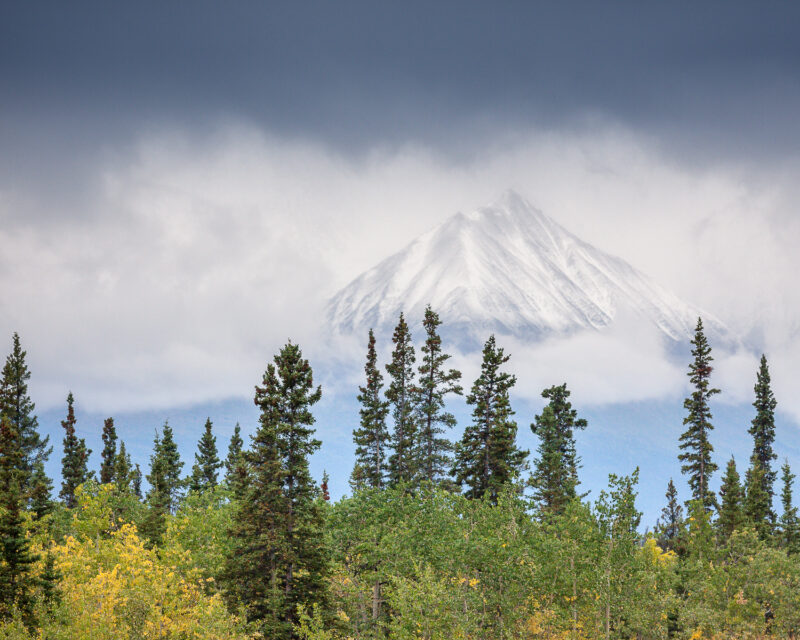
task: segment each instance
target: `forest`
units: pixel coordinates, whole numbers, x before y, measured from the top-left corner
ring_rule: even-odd
[[[672,479],[665,478],[664,508],[657,523],[643,523],[637,507],[638,469],[608,477],[608,487],[592,499],[581,489],[576,431],[592,427],[574,410],[566,383],[543,389],[544,407],[529,425],[539,442],[535,452],[517,446],[518,423],[509,398],[517,380],[495,335],[484,343],[479,377],[470,384],[449,364],[437,313],[429,307],[423,321],[424,336],[417,349],[402,313],[394,331],[389,362],[379,363],[374,332],[369,332],[362,385],[358,389],[359,415],[353,415],[354,458],[350,495],[331,501],[326,477],[317,482],[309,472],[309,458],[319,449],[313,409],[323,393],[299,346],[289,341],[269,363],[253,394],[260,420],[247,444],[238,425],[225,451],[217,442],[211,418],[206,421],[192,461],[182,461],[169,423],[157,429],[149,462],[134,463],[109,416],[103,426],[99,468],[89,469],[90,451],[79,434],[71,392],[66,400],[59,485],[44,472],[55,445],[40,433],[28,385],[31,375],[20,337],[14,333],[0,388],[0,638],[84,639],[390,639],[795,638],[800,632],[800,525],[793,501],[794,474],[775,449],[775,400],[766,356],[755,373],[752,414],[742,419],[752,437],[752,456],[740,472],[735,460],[717,461],[714,456],[712,398],[721,391],[713,386],[712,349],[699,318],[692,341],[682,435],[675,447],[690,492],[680,497]],[[457,442],[447,436],[457,426],[446,401],[462,394],[473,414]]]

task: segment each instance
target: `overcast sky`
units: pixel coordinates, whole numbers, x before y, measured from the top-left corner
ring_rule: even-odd
[[[35,3],[6,3],[0,10],[0,337],[19,331],[30,354],[39,406],[62,402],[68,387],[90,408],[110,410],[164,406],[249,394],[268,357],[290,336],[313,356],[330,349],[318,336],[320,306],[337,288],[449,215],[488,203],[509,186],[590,243],[622,257],[768,351],[782,406],[800,417],[800,400],[794,400],[800,372],[800,330],[798,180],[800,137],[800,7],[786,3],[479,3],[457,2],[181,3]],[[558,363],[591,401],[636,399],[680,392],[684,372],[662,362],[647,338],[615,360],[616,378],[608,364],[628,334],[545,345],[519,360],[531,376]],[[752,387],[756,354],[740,352],[724,357],[719,373],[732,399],[745,400]]]

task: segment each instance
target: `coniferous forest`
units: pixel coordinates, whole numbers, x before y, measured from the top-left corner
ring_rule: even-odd
[[[509,396],[517,383],[511,357],[493,335],[484,342],[479,376],[473,382],[451,367],[436,311],[426,309],[418,350],[402,314],[393,333],[390,361],[380,363],[373,331],[369,332],[362,385],[356,390],[360,411],[352,417],[355,449],[350,496],[331,502],[327,477],[316,479],[309,473],[309,457],[321,447],[313,411],[323,392],[299,345],[289,342],[269,361],[253,396],[261,415],[249,442],[238,425],[229,443],[218,443],[210,417],[202,427],[193,459],[182,460],[169,423],[157,428],[149,461],[133,461],[110,416],[103,424],[99,468],[90,468],[90,454],[76,419],[72,393],[65,400],[62,443],[41,436],[28,386],[31,375],[19,336],[14,334],[0,390],[0,638],[94,639],[332,639],[735,638],[793,638],[800,634],[800,524],[793,497],[794,474],[775,447],[775,400],[766,356],[755,374],[753,412],[741,420],[753,442],[749,461],[719,460],[714,454],[714,358],[700,319],[692,338],[682,432],[674,447],[690,492],[679,496],[674,479],[664,478],[664,508],[657,523],[644,523],[637,508],[638,468],[623,476],[609,475],[607,488],[591,499],[581,488],[581,458],[592,454],[576,447],[576,431],[592,428],[573,406],[567,383],[544,388],[541,414],[524,418],[514,412]],[[472,414],[460,440],[452,441],[456,419],[448,410],[448,399],[463,394]],[[518,429],[530,429],[539,440],[535,452],[517,446]],[[52,456],[61,457],[61,478],[48,478],[44,464]]]

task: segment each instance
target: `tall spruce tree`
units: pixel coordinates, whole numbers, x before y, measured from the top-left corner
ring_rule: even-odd
[[[151,545],[156,546],[160,544],[166,529],[166,516],[170,509],[170,491],[167,479],[166,460],[162,452],[162,437],[157,429],[154,436],[153,451],[150,457],[150,471],[147,476],[147,480],[150,486],[146,497],[147,511],[140,528],[142,533]]]
[[[319,604],[324,611],[327,607],[328,560],[322,533],[322,509],[317,497],[318,490],[309,473],[308,459],[322,444],[314,437],[312,406],[320,400],[322,390],[314,385],[312,369],[298,346],[289,342],[268,366],[261,386],[256,387],[255,404],[261,408],[260,424],[247,457],[251,474],[246,496],[235,515],[232,533],[234,544],[226,565],[224,580],[229,598],[247,607],[248,617],[259,625],[266,638],[292,638],[298,605]]]
[[[688,481],[691,491],[691,500],[698,501],[708,513],[716,505],[716,497],[709,487],[710,478],[718,467],[711,459],[713,448],[709,440],[709,432],[714,429],[711,421],[712,415],[709,405],[709,399],[721,391],[710,386],[710,376],[713,371],[711,349],[704,333],[702,319],[698,318],[694,337],[691,342],[693,361],[690,365],[688,374],[693,390],[691,394],[684,402],[684,408],[689,412],[682,423],[688,428],[680,437],[680,448],[682,452],[677,458],[684,463],[681,467],[682,472],[688,475]]]
[[[735,460],[732,456],[727,464],[720,491],[721,505],[716,523],[719,540],[723,545],[733,532],[741,528],[745,522],[745,515],[743,506],[744,496],[739,474],[736,467]]]
[[[796,477],[791,470],[787,459],[781,468],[782,472],[782,488],[781,499],[783,510],[779,522],[779,529],[780,535],[779,540],[781,545],[788,553],[793,554],[800,552],[800,520],[798,517],[798,509],[793,504],[793,484]]]
[[[181,479],[181,475],[184,464],[181,460],[172,429],[167,420],[163,426],[160,441],[156,453],[163,463],[163,469],[168,511],[172,513],[176,512],[184,484]]]
[[[37,558],[31,551],[24,520],[24,498],[21,488],[21,483],[25,473],[21,470],[24,454],[23,441],[15,425],[7,415],[1,415],[0,420],[0,620],[7,619],[14,615],[15,611],[19,611],[28,626],[32,626],[34,597],[33,590],[36,583],[32,570]]]
[[[377,365],[376,342],[373,330],[369,329],[367,353],[365,368],[365,385],[360,387],[357,398],[360,404],[360,426],[353,431],[353,439],[356,446],[356,460],[351,477],[351,486],[356,490],[364,487],[383,488],[386,474],[386,453],[389,437],[386,420],[390,404],[382,399],[383,377]]]
[[[658,544],[662,549],[675,551],[678,547],[680,538],[684,525],[683,509],[678,500],[678,494],[672,478],[670,478],[665,496],[667,499],[667,504],[662,510],[659,520],[656,526]]]
[[[29,485],[31,489],[28,499],[29,506],[35,520],[40,519],[52,511],[53,507],[53,502],[52,498],[53,486],[52,480],[46,474],[43,460],[37,460],[34,464],[33,474]]]
[[[747,511],[754,525],[763,533],[774,525],[776,516],[773,507],[774,485],[778,472],[772,468],[772,462],[778,458],[773,449],[775,437],[775,410],[777,403],[771,388],[770,374],[766,357],[762,354],[754,390],[755,398],[753,405],[756,410],[756,414],[748,431],[753,438],[753,449],[750,461],[750,468],[747,474]]]
[[[120,491],[130,491],[133,478],[133,469],[130,456],[127,451],[124,441],[120,441],[119,448],[114,460],[113,480],[116,484]]]
[[[141,500],[143,496],[142,493],[142,478],[143,476],[140,467],[138,463],[136,463],[133,470],[132,475],[131,485],[134,495]]]
[[[88,460],[91,450],[86,447],[85,440],[77,437],[75,429],[76,420],[74,410],[74,397],[70,391],[67,398],[67,418],[60,423],[66,433],[63,440],[64,454],[62,461],[62,485],[60,496],[68,508],[74,508],[77,504],[75,493],[78,487],[90,479],[91,475],[88,471]]]
[[[102,484],[110,483],[114,481],[117,451],[117,436],[113,418],[109,417],[104,422],[102,434],[102,439],[104,446],[101,452],[101,462],[99,478]]]
[[[509,391],[516,382],[516,377],[499,369],[511,358],[497,345],[494,334],[485,343],[480,376],[476,379],[467,398],[467,403],[473,407],[472,416],[474,422],[466,427],[462,439],[456,446],[455,463],[451,473],[459,486],[466,486],[465,495],[470,498],[481,498],[487,495],[494,503],[502,487],[516,478],[522,469],[528,452],[516,447],[517,424],[512,418],[514,413],[510,406]]]
[[[39,462],[43,468],[52,451],[49,445],[49,436],[41,437],[38,431],[38,421],[34,412],[35,406],[28,393],[28,381],[31,375],[26,362],[27,353],[22,349],[19,335],[15,332],[12,338],[12,349],[4,364],[0,381],[0,415],[6,415],[20,436],[22,456],[19,463],[22,474],[20,478],[20,489],[23,493],[26,504],[30,502],[34,493],[41,495],[52,485],[46,475],[34,472]]]
[[[417,429],[414,413],[414,373],[415,353],[409,328],[401,312],[392,340],[394,347],[391,362],[385,366],[390,382],[385,395],[390,404],[394,427],[391,439],[393,452],[389,458],[388,465],[389,484],[393,486],[402,483],[411,483],[416,479],[417,471],[415,449]]]
[[[223,466],[219,459],[216,443],[216,438],[213,434],[211,419],[207,418],[202,436],[198,444],[198,450],[195,456],[195,461],[190,479],[190,490],[200,493],[216,486],[218,482],[218,471]]]
[[[240,499],[244,497],[248,481],[247,457],[243,448],[243,440],[241,436],[241,426],[237,423],[235,427],[229,443],[228,453],[225,462],[225,481],[227,485],[232,491],[235,498]]]
[[[539,437],[538,456],[531,479],[535,497],[544,513],[551,514],[561,513],[568,502],[577,497],[578,471],[580,460],[577,455],[574,430],[587,428],[587,420],[577,417],[577,411],[573,409],[568,399],[570,395],[566,383],[543,390],[542,396],[549,400],[541,415],[537,415],[531,429],[535,435]]]
[[[461,372],[454,369],[446,369],[445,365],[451,356],[443,351],[441,338],[438,329],[441,324],[440,316],[428,305],[425,310],[423,325],[425,332],[425,341],[421,349],[422,361],[418,371],[418,381],[416,389],[416,406],[418,429],[417,463],[420,479],[436,484],[441,484],[452,465],[451,456],[453,446],[450,440],[441,436],[457,424],[453,414],[445,411],[445,399],[448,394],[463,395],[463,389],[458,382],[461,378]]]

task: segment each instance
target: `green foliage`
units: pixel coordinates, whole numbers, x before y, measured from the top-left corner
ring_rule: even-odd
[[[244,494],[247,484],[247,464],[243,449],[243,441],[241,437],[241,427],[237,422],[229,443],[228,451],[224,465],[226,470],[225,475],[225,482],[235,498],[241,498]]]
[[[415,353],[407,323],[401,313],[392,338],[394,348],[391,361],[386,367],[390,382],[386,392],[386,398],[390,405],[394,426],[391,438],[393,452],[388,459],[388,479],[391,486],[411,483],[416,479],[418,471],[415,447],[417,440],[417,425],[415,420],[414,391],[414,373]]]
[[[218,472],[222,465],[219,459],[216,443],[216,438],[213,434],[211,419],[207,418],[202,436],[198,444],[198,451],[195,455],[195,462],[189,482],[190,491],[199,493],[215,487],[218,481]]]
[[[117,436],[114,424],[113,418],[109,417],[104,422],[102,434],[102,439],[104,446],[101,452],[101,464],[100,468],[99,479],[102,484],[113,482],[115,478],[115,471],[117,459]]]
[[[466,402],[473,406],[472,423],[466,427],[461,442],[457,444],[454,467],[451,473],[459,485],[467,487],[466,496],[479,499],[487,494],[494,501],[504,486],[516,479],[523,468],[527,452],[516,447],[517,424],[512,418],[514,412],[510,407],[509,392],[516,382],[516,377],[499,369],[511,358],[497,345],[493,334],[484,345],[480,377],[475,381]]]
[[[669,551],[675,551],[679,549],[680,544],[680,540],[684,531],[684,522],[683,509],[678,500],[677,490],[671,477],[665,495],[667,499],[667,503],[662,510],[661,515],[655,529],[658,545],[663,549]]]
[[[781,498],[783,509],[779,522],[779,544],[790,554],[797,554],[800,550],[800,519],[798,519],[798,510],[793,504],[793,484],[796,477],[791,471],[787,460],[782,467],[782,489]]]
[[[166,516],[174,512],[177,507],[183,484],[180,477],[182,467],[183,467],[170,425],[166,422],[163,427],[162,434],[156,431],[153,450],[150,460],[150,472],[147,477],[150,488],[147,495],[148,513],[142,524],[142,532],[152,545],[158,545],[161,541],[166,529]],[[136,490],[136,478],[134,477],[134,490]]]
[[[753,438],[753,450],[751,458],[751,468],[761,467],[759,487],[754,489],[754,494],[759,496],[764,504],[755,503],[749,507],[752,514],[759,526],[763,526],[763,522],[775,523],[775,515],[772,509],[772,501],[774,494],[774,483],[778,474],[772,467],[772,462],[777,459],[777,455],[774,451],[773,446],[775,438],[775,418],[774,414],[777,403],[771,388],[771,381],[766,356],[762,355],[754,389],[755,399],[752,406],[756,409],[756,414],[748,431]],[[761,497],[766,494],[766,499]]]
[[[720,492],[722,501],[716,524],[720,540],[725,543],[734,531],[740,529],[745,521],[745,515],[743,507],[744,497],[739,474],[736,468],[735,460],[732,456],[727,465]]]
[[[771,508],[771,499],[764,482],[765,471],[760,462],[754,460],[753,465],[748,471],[746,481],[746,491],[744,499],[744,512],[749,523],[757,532],[762,539],[766,540],[771,536],[773,527]]]
[[[547,514],[560,513],[570,501],[577,497],[576,488],[579,483],[578,472],[580,461],[577,455],[574,434],[574,429],[586,429],[587,423],[585,419],[577,418],[577,412],[568,400],[570,394],[565,384],[544,389],[542,396],[549,400],[541,415],[535,416],[535,422],[530,428],[540,441],[537,451],[538,455],[531,479],[535,497],[542,512]]]
[[[444,482],[447,473],[451,467],[450,453],[453,447],[450,440],[441,436],[456,425],[455,417],[445,410],[445,398],[450,394],[462,395],[463,389],[458,383],[462,373],[454,369],[446,369],[445,365],[451,356],[443,351],[438,329],[441,324],[438,314],[428,306],[425,311],[423,322],[425,333],[425,341],[421,349],[422,361],[418,371],[418,384],[416,388],[416,405],[418,429],[417,464],[421,480],[436,484]]]
[[[694,359],[689,368],[688,376],[693,389],[691,394],[684,402],[684,407],[688,413],[683,422],[687,429],[680,437],[680,448],[682,452],[677,458],[684,463],[681,467],[682,472],[688,475],[688,481],[692,494],[692,500],[700,502],[706,511],[710,511],[716,504],[716,499],[709,487],[709,480],[718,467],[711,459],[713,449],[708,436],[713,427],[711,420],[712,416],[709,405],[709,399],[721,391],[710,386],[711,364],[713,360],[710,347],[704,333],[702,319],[698,318],[695,335],[691,343],[693,347],[691,352]]]
[[[77,438],[75,427],[76,421],[74,410],[74,400],[73,395],[70,391],[67,398],[67,418],[61,422],[65,432],[63,443],[64,453],[62,460],[62,475],[63,479],[60,496],[68,508],[73,508],[76,504],[76,491],[78,487],[88,480],[91,476],[88,470],[88,460],[91,450],[86,447],[84,438]]]
[[[360,387],[358,396],[360,421],[360,426],[353,431],[353,439],[356,446],[355,453],[356,460],[351,477],[351,486],[355,489],[366,487],[382,488],[385,482],[386,470],[386,452],[389,437],[386,425],[386,418],[390,404],[381,398],[383,378],[378,368],[374,332],[370,328],[368,339],[368,347],[365,368],[365,385]]]
[[[235,514],[231,532],[233,544],[223,576],[229,598],[244,605],[249,619],[257,623],[267,637],[290,638],[297,619],[297,606],[317,604],[327,609],[327,591],[328,559],[323,536],[323,514],[317,488],[309,474],[308,459],[321,445],[314,437],[312,406],[321,399],[321,389],[314,386],[312,369],[296,344],[288,343],[267,367],[261,386],[256,387],[255,403],[261,408],[260,424],[248,456],[250,474],[248,489]]]

